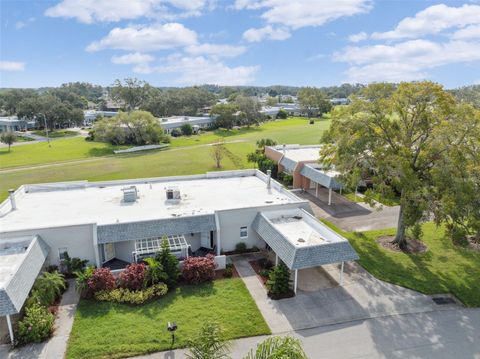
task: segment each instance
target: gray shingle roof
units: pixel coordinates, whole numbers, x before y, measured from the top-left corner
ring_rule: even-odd
[[[21,309],[48,255],[50,249],[48,245],[42,240],[40,236],[35,236],[31,241],[22,259],[12,277],[7,281],[3,287],[0,287],[0,316],[9,315],[18,313]]]
[[[300,269],[344,261],[356,260],[360,258],[347,240],[343,241],[302,247],[297,247],[292,243],[281,233],[273,225],[260,211],[254,220],[252,227],[290,269]]]
[[[328,175],[322,171],[308,165],[304,165],[300,170],[300,174],[309,179],[327,188],[338,189],[344,187],[336,179]]]
[[[286,169],[291,172],[293,172],[297,164],[297,162],[284,156],[283,156],[280,161],[280,165],[281,165]]]
[[[208,232],[216,229],[215,218],[214,214],[203,215],[179,217],[165,219],[114,224],[108,225],[101,225],[97,227],[97,236],[99,244],[106,243],[160,237],[166,235],[180,235],[190,233]]]

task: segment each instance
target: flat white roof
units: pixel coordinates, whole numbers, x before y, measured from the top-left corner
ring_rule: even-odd
[[[36,191],[34,186],[26,186],[28,192],[16,196],[17,209],[6,213],[0,220],[1,232],[5,232],[23,229],[45,228],[87,223],[110,224],[169,218],[180,215],[184,216],[212,214],[217,210],[222,210],[303,202],[305,202],[272,181],[271,189],[267,189],[264,175],[254,170],[220,172],[206,175],[120,181],[114,181],[106,183],[65,183],[38,185],[38,188],[49,189],[44,191]],[[138,198],[136,202],[124,203],[122,188],[135,184],[138,190]],[[175,186],[180,190],[181,200],[174,202],[166,200],[166,189]]]
[[[318,161],[320,157],[319,152],[322,146],[320,145],[309,145],[305,146],[295,145],[285,145],[285,157],[294,161],[299,162],[303,161],[308,162]],[[278,152],[283,153],[283,145],[272,147]]]
[[[291,209],[289,210],[280,210],[263,212],[263,213],[273,225],[276,230],[280,233],[290,242],[298,248],[339,242],[346,240],[320,222],[305,211],[300,209]]]
[[[174,116],[170,117],[163,117],[158,120],[160,120],[160,124],[169,124],[186,123],[194,121],[204,120],[207,121],[212,120],[213,122],[213,118],[206,116],[199,117],[189,116]]]
[[[18,268],[26,256],[26,252],[32,240],[32,237],[22,237],[13,239],[0,242],[0,288],[4,288],[17,271]]]

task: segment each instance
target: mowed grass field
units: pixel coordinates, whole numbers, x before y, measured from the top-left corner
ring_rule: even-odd
[[[229,153],[222,162],[222,170],[249,168],[253,165],[246,162],[246,155],[255,149],[255,142],[261,138],[270,138],[282,143],[318,144],[322,134],[328,127],[330,122],[326,120],[317,121],[311,126],[306,118],[292,118],[286,120],[270,122],[248,129],[208,132],[198,136],[184,137],[172,139],[171,149],[124,155],[112,155],[113,147],[103,143],[90,142],[78,137],[53,141],[50,149],[46,143],[39,143],[13,147],[10,154],[6,148],[0,149],[0,192],[0,200],[5,199],[10,188],[18,188],[21,184],[81,180],[97,181],[105,180],[195,174],[218,170],[214,166],[214,162],[210,155],[211,147],[207,145],[224,138]],[[15,168],[15,167],[33,166],[30,168]]]

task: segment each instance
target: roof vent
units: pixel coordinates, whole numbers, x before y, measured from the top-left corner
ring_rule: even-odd
[[[122,188],[123,194],[123,201],[126,203],[136,202],[136,201],[138,197],[138,192],[136,186],[129,186],[131,187],[126,187]]]
[[[178,201],[181,199],[180,190],[177,188],[179,187],[168,187],[166,190],[166,197],[167,201]]]

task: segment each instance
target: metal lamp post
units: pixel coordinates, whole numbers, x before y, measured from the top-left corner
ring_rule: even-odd
[[[172,348],[175,340],[175,331],[177,330],[177,326],[176,322],[168,322],[167,329],[171,334],[172,339],[171,346]]]

